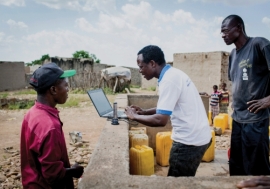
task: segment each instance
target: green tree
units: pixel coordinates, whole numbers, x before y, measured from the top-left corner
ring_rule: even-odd
[[[94,62],[96,63],[100,63],[100,61],[96,56],[95,54],[90,54],[90,57],[93,58]]]
[[[78,51],[77,50],[74,54],[73,52],[73,58],[92,58],[95,64],[96,63],[100,63],[100,61],[96,56],[95,54],[89,54],[89,52],[82,50]]]
[[[73,52],[73,58],[90,58],[89,53],[89,52],[82,50],[78,51],[77,50],[74,54]]]
[[[47,59],[51,59],[50,58],[49,54],[46,54],[42,56],[40,60],[43,62]]]
[[[32,61],[31,63],[26,63],[27,66],[38,65],[42,65],[42,64],[45,60],[50,58],[49,54],[44,54],[46,55],[42,55],[42,57],[40,59]]]

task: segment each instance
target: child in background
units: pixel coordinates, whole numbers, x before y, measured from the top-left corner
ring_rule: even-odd
[[[228,113],[229,99],[229,92],[227,88],[226,90],[226,83],[222,83],[221,86],[221,90],[219,91],[221,94],[222,95],[220,103],[220,113]]]
[[[210,103],[212,115],[212,124],[213,122],[213,121],[216,115],[217,116],[219,113],[219,105],[222,95],[218,90],[218,89],[217,85],[214,85],[213,88],[213,92],[211,94],[210,99]]]

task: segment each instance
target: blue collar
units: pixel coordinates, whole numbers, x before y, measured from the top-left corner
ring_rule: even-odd
[[[158,83],[161,81],[166,71],[170,68],[172,67],[168,64],[166,64],[165,68],[164,66],[160,74],[158,81]]]

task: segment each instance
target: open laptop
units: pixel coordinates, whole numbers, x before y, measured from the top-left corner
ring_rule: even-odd
[[[113,118],[113,108],[107,98],[103,90],[104,89],[93,89],[95,90],[91,90],[87,91],[88,94],[98,113],[100,117],[109,118]],[[127,117],[123,110],[118,110],[117,112],[118,118],[124,119],[128,118]]]

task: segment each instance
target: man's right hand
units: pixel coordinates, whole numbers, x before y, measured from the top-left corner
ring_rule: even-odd
[[[137,114],[142,115],[144,115],[144,113],[143,109],[137,106],[133,105],[132,105],[129,107],[135,109]]]
[[[74,169],[73,173],[73,177],[78,178],[80,178],[82,175],[84,171],[84,167],[79,165],[80,164],[76,163],[70,168]]]
[[[76,163],[72,166],[70,167],[72,168],[66,168],[66,175],[64,176],[68,177],[71,177],[80,178],[82,175],[84,171],[84,167],[79,165],[80,164]]]

